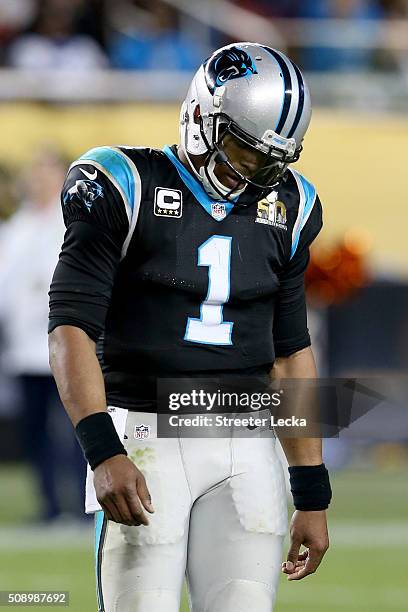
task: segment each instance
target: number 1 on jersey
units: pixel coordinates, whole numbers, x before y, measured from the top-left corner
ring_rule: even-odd
[[[200,306],[200,318],[188,317],[184,339],[192,342],[219,345],[232,345],[231,335],[232,335],[233,322],[223,322],[223,306],[229,300],[230,290],[230,269],[232,237],[214,235],[198,247],[198,266],[209,266],[208,275],[209,282],[207,296]]]

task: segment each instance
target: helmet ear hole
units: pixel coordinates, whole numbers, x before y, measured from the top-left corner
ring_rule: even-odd
[[[200,105],[197,104],[194,110],[193,115],[193,119],[195,124],[199,124],[201,116]]]

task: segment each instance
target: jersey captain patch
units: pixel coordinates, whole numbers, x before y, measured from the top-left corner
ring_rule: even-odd
[[[155,187],[154,210],[154,214],[157,216],[179,218],[182,216],[182,194],[181,190],[172,189],[160,187]]]

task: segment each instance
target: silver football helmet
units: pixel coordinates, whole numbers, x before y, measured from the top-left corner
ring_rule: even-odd
[[[256,198],[262,197],[276,185],[284,175],[288,164],[297,161],[302,149],[302,142],[310,121],[311,105],[309,90],[299,68],[281,52],[266,46],[254,43],[244,42],[229,45],[217,50],[199,68],[192,81],[185,100],[182,105],[180,117],[180,138],[182,149],[193,171],[211,197],[217,199],[236,199],[249,185],[255,190]],[[261,167],[252,177],[244,176],[228,157],[224,144],[227,135],[240,145],[252,147],[263,154]],[[215,165],[224,162],[239,180],[238,186],[232,190],[222,184],[214,174]],[[206,155],[204,163],[197,171],[191,159],[191,155]]]

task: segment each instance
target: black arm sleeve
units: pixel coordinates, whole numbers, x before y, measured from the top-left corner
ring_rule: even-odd
[[[120,194],[108,178],[99,171],[95,181],[86,180],[77,166],[69,172],[63,188],[61,198],[65,225],[67,229],[59,259],[51,284],[50,291],[49,333],[60,325],[71,325],[82,328],[95,342],[103,330],[116,271],[121,259],[122,247],[128,232],[129,224],[125,205]],[[92,174],[96,169],[87,163],[79,166]]]
[[[280,275],[280,287],[275,309],[273,330],[275,357],[286,357],[310,345],[311,343],[308,329],[304,283],[304,274],[309,262],[309,247],[319,232],[322,226],[322,210],[320,200],[317,198],[310,216],[301,232],[298,245],[294,255]]]

